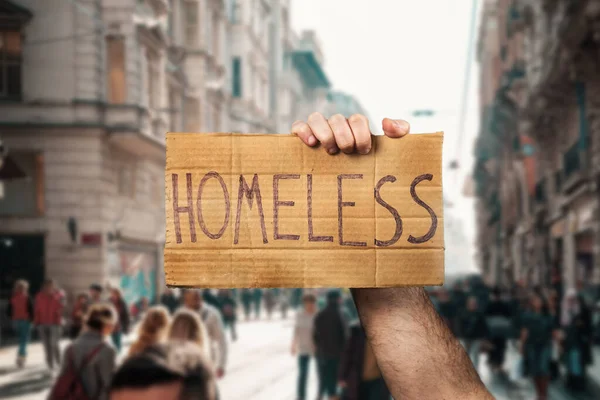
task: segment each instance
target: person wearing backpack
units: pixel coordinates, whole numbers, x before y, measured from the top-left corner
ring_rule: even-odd
[[[64,350],[62,369],[50,393],[49,400],[107,400],[112,377],[116,367],[117,350],[107,341],[117,323],[117,313],[112,305],[105,303],[98,303],[91,306],[85,319],[84,331]]]

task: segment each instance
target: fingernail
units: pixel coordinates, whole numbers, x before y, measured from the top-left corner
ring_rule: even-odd
[[[365,155],[369,153],[371,149],[371,147],[369,147],[365,149],[361,149],[360,152],[359,150],[360,154]]]
[[[393,120],[393,124],[396,128],[400,130],[405,131],[408,129],[408,123],[407,125],[406,121],[400,120]]]
[[[307,140],[309,145],[309,146],[313,146],[317,144],[317,140],[316,137],[311,135],[312,136],[309,136]]]
[[[332,155],[336,154],[339,150],[337,147],[333,147],[329,149],[328,148],[328,153]]]

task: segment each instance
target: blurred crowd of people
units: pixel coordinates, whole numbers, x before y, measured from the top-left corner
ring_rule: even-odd
[[[218,399],[215,380],[224,376],[227,359],[228,344],[225,329],[231,330],[232,340],[236,339],[235,323],[237,312],[237,301],[232,290],[219,290],[216,295],[210,290],[183,290],[179,294],[167,288],[155,304],[144,298],[133,304],[127,304],[119,288],[91,284],[87,293],[78,294],[70,305],[64,291],[52,280],[46,280],[40,292],[33,296],[29,293],[29,283],[20,279],[16,283],[6,311],[13,324],[18,340],[16,364],[20,368],[25,367],[28,347],[34,327],[44,350],[47,367],[56,379],[50,395],[51,399],[80,399],[135,398],[136,394],[156,385],[161,390],[173,389],[176,385],[181,390],[193,390],[197,399]],[[133,325],[137,326],[133,341],[125,353],[124,349],[124,337],[131,333]],[[67,337],[72,341],[61,354],[60,341]],[[185,343],[188,349],[184,353],[172,343]],[[188,377],[188,373],[199,373],[205,381],[198,381],[198,376]],[[185,354],[186,362],[176,358],[177,354]],[[189,379],[192,386],[180,388],[178,384],[187,385]],[[122,398],[117,392],[125,393]]]
[[[495,374],[505,374],[505,357],[510,348],[517,351],[518,356],[511,365],[507,366],[510,378],[517,379],[527,377],[532,379],[539,399],[547,399],[549,382],[563,378],[569,390],[578,391],[585,390],[587,376],[586,370],[593,362],[593,346],[600,344],[600,308],[594,299],[573,288],[564,292],[560,283],[547,288],[540,287],[528,288],[522,285],[504,289],[488,287],[480,281],[470,282],[466,280],[457,283],[449,290],[437,288],[431,290],[430,295],[440,315],[452,331],[462,342],[476,368],[481,354],[486,352],[489,365]]]
[[[317,369],[318,381],[317,399],[368,400],[390,400],[390,395],[360,323],[351,295],[347,289],[275,289],[166,290],[154,301],[143,299],[128,305],[119,289],[95,284],[90,285],[88,292],[77,295],[69,305],[64,291],[52,280],[45,281],[41,291],[34,296],[30,295],[28,282],[20,280],[15,283],[7,311],[18,338],[16,365],[22,368],[26,362],[28,344],[34,327],[44,350],[47,366],[56,378],[51,398],[66,398],[60,393],[83,393],[81,399],[132,398],[152,387],[157,390],[188,390],[204,394],[198,399],[218,399],[217,382],[226,372],[228,349],[227,331],[233,341],[237,340],[236,323],[240,312],[247,320],[261,318],[263,310],[269,320],[278,311],[286,318],[290,309],[296,310],[291,351],[298,361],[297,400],[306,400],[311,359]],[[515,379],[532,378],[539,398],[546,400],[549,382],[562,378],[571,390],[583,390],[586,385],[586,370],[593,362],[593,346],[600,345],[600,308],[594,299],[572,289],[563,292],[562,286],[526,288],[520,285],[506,289],[488,287],[479,280],[456,282],[450,289],[430,287],[429,294],[440,316],[463,344],[475,367],[479,366],[481,353],[486,353],[492,372]],[[124,338],[132,332],[135,325],[136,329],[128,349],[124,352]],[[59,343],[66,336],[72,341],[61,354]],[[519,355],[505,367],[506,355],[511,351]]]
[[[315,359],[318,375],[318,388],[317,399],[368,400],[390,400],[390,395],[377,364],[371,347],[367,340],[358,318],[355,306],[349,293],[333,288],[323,297],[311,292],[304,294],[302,301],[303,306],[296,315],[291,351],[298,359],[297,400],[307,399],[307,389],[308,373],[311,359]],[[321,305],[317,304],[320,297],[325,298],[325,303]]]

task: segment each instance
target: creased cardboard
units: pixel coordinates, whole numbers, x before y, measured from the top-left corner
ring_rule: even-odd
[[[164,263],[167,285],[190,287],[385,287],[412,285],[441,285],[444,278],[444,247],[442,183],[442,133],[409,135],[399,140],[376,136],[369,155],[329,155],[321,148],[308,148],[296,136],[273,134],[202,134],[168,133],[167,137],[166,194],[166,236]]]

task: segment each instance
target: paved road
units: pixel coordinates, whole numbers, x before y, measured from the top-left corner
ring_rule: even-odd
[[[295,400],[296,368],[296,359],[290,355],[290,339],[292,327],[291,319],[285,321],[275,319],[271,321],[264,320],[240,323],[238,329],[240,337],[238,341],[231,343],[227,375],[219,383],[221,398],[225,400],[262,400],[266,399]],[[17,370],[14,366],[14,349],[0,349],[0,399],[38,400],[44,399],[52,379],[44,367],[41,346],[31,345],[29,363],[25,369]],[[506,379],[494,378],[485,365],[485,358],[483,358],[480,373],[483,379],[498,400],[517,400],[534,399],[533,390],[529,382],[510,383]],[[559,400],[587,400],[595,397],[589,395],[572,396],[559,384],[554,384],[551,390],[551,399]],[[313,363],[311,370],[309,393],[311,399],[316,392],[316,371]],[[515,353],[510,351],[506,365],[510,365]]]

